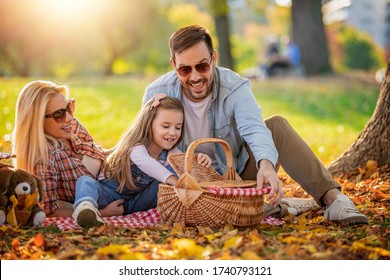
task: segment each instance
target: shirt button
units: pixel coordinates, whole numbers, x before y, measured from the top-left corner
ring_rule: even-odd
[[[141,179],[141,177],[139,176],[135,179],[139,182]]]

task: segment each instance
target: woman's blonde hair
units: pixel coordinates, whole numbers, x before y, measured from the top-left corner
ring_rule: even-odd
[[[17,155],[14,164],[16,168],[24,169],[32,173],[35,165],[40,161],[45,164],[48,151],[48,147],[47,136],[44,132],[44,124],[46,108],[50,100],[58,94],[61,94],[67,97],[68,95],[68,88],[65,86],[60,86],[50,81],[39,81],[32,81],[24,86],[20,93],[16,104],[15,121],[15,125],[13,133],[12,148],[12,152]]]
[[[182,111],[184,116],[184,110],[180,100],[167,96],[159,100],[159,104],[155,106],[155,98],[153,98],[146,103],[140,110],[131,126],[126,130],[117,144],[114,148],[114,150],[107,158],[104,168],[104,173],[109,177],[113,178],[119,182],[118,191],[122,192],[124,185],[133,190],[137,189],[132,179],[130,154],[134,146],[141,145],[147,146],[152,140],[153,136],[152,131],[152,123],[156,117],[158,110],[161,109],[178,110]],[[183,125],[180,137],[177,143],[179,143],[182,138],[184,125]]]

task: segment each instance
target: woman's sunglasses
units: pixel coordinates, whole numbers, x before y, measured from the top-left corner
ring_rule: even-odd
[[[204,74],[206,73],[210,70],[210,66],[212,59],[212,54],[211,52],[211,57],[209,62],[200,63],[195,65],[194,67],[198,73],[199,72],[200,74]],[[180,76],[184,78],[188,77],[191,74],[192,70],[192,66],[182,66],[178,68],[177,67],[177,71]]]
[[[57,110],[51,114],[49,114],[45,115],[45,118],[53,118],[56,122],[60,123],[65,121],[66,119],[66,113],[69,113],[72,117],[73,115],[76,107],[75,106],[75,98],[74,100],[73,98],[68,100],[68,104],[66,108]]]

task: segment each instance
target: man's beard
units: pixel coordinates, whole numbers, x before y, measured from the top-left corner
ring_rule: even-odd
[[[201,101],[205,99],[212,91],[212,88],[213,82],[208,86],[205,93],[197,94],[198,93],[193,93],[190,88],[191,86],[189,82],[185,84],[181,83],[181,89],[183,94],[185,94],[185,96],[189,97],[195,101]],[[203,81],[201,82],[204,82],[204,79],[202,79]]]

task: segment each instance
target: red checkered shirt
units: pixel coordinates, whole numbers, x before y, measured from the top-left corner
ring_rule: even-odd
[[[44,185],[44,208],[47,215],[52,213],[58,208],[57,204],[57,200],[67,201],[73,203],[75,199],[75,187],[77,179],[83,175],[94,177],[82,163],[81,155],[84,155],[104,161],[105,159],[102,148],[96,144],[91,136],[83,125],[76,119],[72,123],[72,130],[73,134],[70,139],[73,150],[66,144],[64,139],[55,144],[52,140],[48,139],[48,156],[45,168],[42,161],[35,165],[34,172],[42,181]]]

